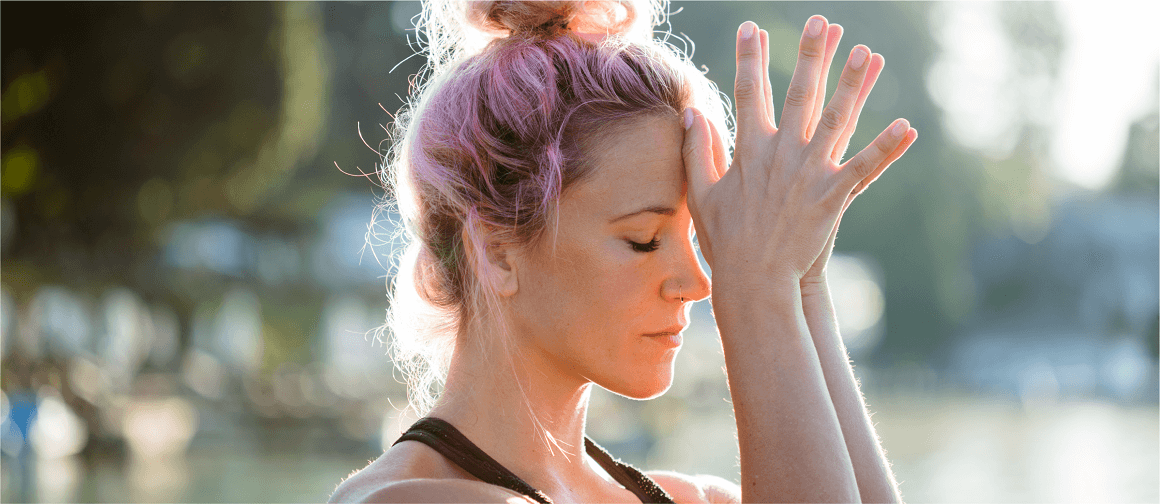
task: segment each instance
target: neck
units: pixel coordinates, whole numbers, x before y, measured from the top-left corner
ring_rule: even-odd
[[[502,343],[482,344],[470,343],[495,339],[475,334],[460,338],[455,353],[450,366],[445,388],[438,404],[429,414],[452,423],[485,452],[534,487],[546,492],[556,489],[577,488],[598,475],[585,460],[584,427],[591,383],[574,377],[564,376],[536,352],[506,351]]]

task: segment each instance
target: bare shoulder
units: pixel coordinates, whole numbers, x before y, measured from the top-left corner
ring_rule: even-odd
[[[698,475],[692,476],[669,471],[650,471],[645,473],[672,496],[677,503],[741,503],[740,487],[736,484],[720,477],[709,475]]]
[[[530,502],[524,496],[504,488],[479,481],[426,446],[415,442],[405,442],[394,446],[366,467],[353,473],[341,482],[328,501],[334,503],[407,502],[496,502],[519,503]]]
[[[526,497],[504,488],[477,481],[438,479],[413,479],[391,483],[378,488],[369,489],[355,502],[366,503],[492,503],[523,504],[534,503]]]

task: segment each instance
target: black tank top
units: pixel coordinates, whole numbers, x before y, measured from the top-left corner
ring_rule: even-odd
[[[553,504],[547,495],[531,486],[484,452],[448,422],[434,417],[426,417],[413,424],[394,444],[404,441],[418,441],[432,448],[457,465],[482,481],[509,489],[527,496],[543,504]],[[615,459],[589,438],[585,437],[586,452],[619,483],[639,498],[642,503],[673,503],[672,498],[650,478],[632,466]]]

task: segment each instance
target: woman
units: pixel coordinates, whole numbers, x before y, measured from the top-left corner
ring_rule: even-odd
[[[389,322],[396,362],[408,372],[412,405],[427,415],[378,459],[340,484],[331,501],[466,502],[803,501],[816,502],[899,501],[900,496],[871,424],[838,333],[824,273],[841,216],[852,199],[902,155],[917,135],[903,119],[894,122],[860,153],[841,163],[861,107],[884,63],[862,45],[853,48],[834,96],[823,109],[826,73],[843,30],[817,15],[808,21],[780,123],[776,125],[768,74],[768,34],[749,21],[741,25],[737,41],[737,135],[731,161],[723,131],[725,111],[715,90],[690,63],[650,37],[654,19],[645,5],[591,2],[476,2],[426,7],[423,21],[432,63],[429,82],[400,122],[401,140],[393,152],[388,173],[411,243],[398,272]],[[719,478],[660,472],[644,474],[613,460],[583,436],[588,396],[593,383],[629,398],[652,398],[668,389],[691,303],[711,294],[726,361],[741,453],[741,486]],[[714,273],[712,286],[697,262],[692,230]],[[436,402],[431,390],[442,380],[442,392]]]

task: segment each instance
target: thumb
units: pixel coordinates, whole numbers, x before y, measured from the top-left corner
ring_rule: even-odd
[[[685,131],[682,153],[688,184],[688,195],[690,200],[702,201],[709,188],[720,179],[714,166],[714,160],[713,147],[710,126],[706,118],[693,107],[685,108],[682,119]]]

